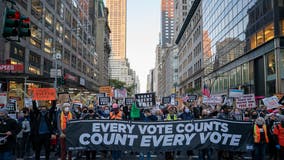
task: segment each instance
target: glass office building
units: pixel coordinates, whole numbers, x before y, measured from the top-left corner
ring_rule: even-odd
[[[204,81],[211,89],[212,94],[226,94],[229,88],[235,88],[242,89],[247,93],[255,93],[256,96],[270,96],[277,93],[284,93],[284,48],[284,0],[202,0],[202,7],[203,35],[204,77]]]

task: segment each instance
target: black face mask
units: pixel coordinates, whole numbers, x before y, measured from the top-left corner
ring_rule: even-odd
[[[252,119],[257,119],[257,116],[259,115],[252,115]]]
[[[262,128],[263,125],[256,125],[260,128]]]

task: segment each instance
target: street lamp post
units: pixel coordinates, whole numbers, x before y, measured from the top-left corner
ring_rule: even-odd
[[[56,90],[57,92],[57,83],[58,69],[58,60],[62,59],[61,58],[61,54],[59,53],[55,53],[54,51],[53,58],[55,61],[55,74],[54,87]]]

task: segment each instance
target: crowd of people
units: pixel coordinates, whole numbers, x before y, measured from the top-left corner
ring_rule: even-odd
[[[266,106],[260,106],[253,108],[241,109],[226,105],[217,105],[213,107],[203,104],[199,105],[195,102],[184,102],[183,106],[165,105],[155,106],[151,108],[137,109],[135,105],[130,106],[120,105],[114,103],[109,106],[98,106],[94,105],[74,107],[71,103],[56,104],[56,101],[52,101],[50,106],[44,105],[38,105],[33,101],[33,108],[24,108],[19,112],[16,120],[9,117],[8,112],[5,107],[0,109],[0,160],[12,160],[14,155],[19,158],[27,158],[33,155],[36,160],[40,159],[41,152],[44,151],[46,160],[50,159],[50,152],[54,151],[61,160],[71,160],[74,155],[79,159],[85,159],[87,160],[96,159],[96,155],[99,151],[103,159],[121,160],[122,151],[100,151],[93,150],[73,152],[67,150],[66,145],[66,129],[68,121],[77,119],[84,120],[105,119],[152,122],[159,121],[168,121],[201,119],[210,118],[217,118],[229,120],[248,121],[254,124],[252,130],[254,137],[254,148],[247,152],[256,160],[265,160],[268,156],[270,160],[279,160],[284,159],[284,109],[279,108],[267,110]],[[208,148],[198,151],[189,150],[185,152],[190,159],[194,154],[198,154],[199,160],[212,159],[211,155],[216,151],[212,148]],[[221,150],[217,150],[217,154],[218,159],[242,159],[245,153]],[[169,151],[164,154],[166,160],[172,160],[175,156],[180,154],[180,152]],[[151,153],[157,151],[149,151],[146,155],[143,153],[131,153],[138,154],[139,159],[143,160],[145,156],[149,160],[151,159]],[[139,111],[138,115],[131,112]]]

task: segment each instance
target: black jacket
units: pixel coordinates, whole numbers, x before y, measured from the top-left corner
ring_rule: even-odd
[[[36,105],[36,103],[37,102],[33,101],[33,112],[32,110],[30,114],[31,124],[31,136],[35,136],[39,135],[39,128],[41,120],[41,117],[42,115]],[[55,113],[56,105],[56,101],[52,101],[52,106],[45,115],[45,119],[49,130],[50,134],[54,134],[55,132],[55,128],[56,124],[54,122],[54,118],[53,118]]]
[[[5,137],[4,133],[8,132],[8,131],[12,132],[12,135],[7,137],[7,142],[2,145],[0,145],[0,152],[9,151],[11,151],[14,147],[16,143],[16,138],[17,134],[21,131],[22,128],[21,127],[17,122],[17,121],[9,117],[8,118],[0,120],[0,134],[1,132],[0,138],[1,138]]]

